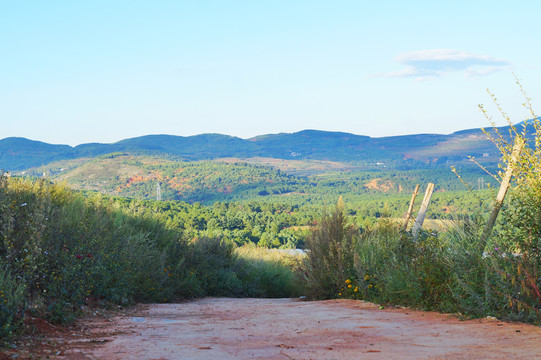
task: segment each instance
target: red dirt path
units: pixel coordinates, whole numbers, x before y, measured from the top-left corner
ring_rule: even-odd
[[[507,323],[487,319],[461,321],[450,315],[401,309],[379,309],[377,305],[360,301],[340,300],[304,302],[293,299],[251,299],[208,298],[184,303],[142,305],[111,318],[101,317],[80,321],[73,330],[55,333],[39,342],[43,346],[19,354],[19,359],[47,355],[55,359],[313,359],[541,359],[541,328],[530,325]]]

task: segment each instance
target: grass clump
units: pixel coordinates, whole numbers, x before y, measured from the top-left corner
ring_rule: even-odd
[[[285,251],[264,248],[251,245],[246,245],[237,248],[235,252],[242,266],[242,270],[239,271],[239,275],[245,285],[244,288],[244,296],[259,297],[268,297],[273,298],[299,296],[303,293],[303,285],[297,274],[301,261],[305,255],[298,255],[290,254]]]
[[[383,303],[395,303],[420,308],[431,309],[436,304],[440,310],[447,308],[451,297],[447,282],[450,273],[450,269],[444,240],[424,231],[416,242],[411,234],[400,230],[397,225],[387,222],[381,222],[372,229],[365,231],[362,235],[357,248],[359,256],[356,265],[359,295],[371,300]]]
[[[358,239],[359,232],[349,222],[344,210],[344,206],[341,198],[334,210],[331,214],[324,214],[317,227],[312,233],[307,242],[307,247],[309,251],[305,263],[305,269],[306,293],[310,298],[323,299],[334,298],[344,283],[346,279],[350,279],[355,277],[355,260],[356,254],[355,250]]]

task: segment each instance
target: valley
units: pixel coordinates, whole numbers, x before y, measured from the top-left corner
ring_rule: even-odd
[[[210,359],[279,358],[311,359],[388,358],[533,358],[540,351],[541,285],[541,118],[535,108],[541,73],[535,57],[541,2],[418,2],[300,2],[247,1],[85,2],[7,2],[0,12],[3,75],[0,84],[0,359],[70,358],[145,359],[194,358]]]
[[[518,246],[529,247],[511,240],[524,218],[520,209],[531,205],[520,202],[528,197],[512,197],[502,212],[511,223],[497,222],[491,242],[480,245],[478,238],[500,182],[485,171],[497,173],[498,169],[489,156],[481,156],[477,164],[467,160],[424,161],[420,157],[439,154],[425,149],[436,144],[433,136],[418,138],[417,150],[396,161],[356,161],[339,158],[274,158],[251,153],[196,160],[162,152],[122,151],[57,160],[12,171],[0,177],[2,252],[6,266],[0,269],[0,280],[8,294],[3,321],[8,325],[1,335],[7,338],[27,327],[18,312],[28,302],[31,310],[25,315],[60,323],[70,322],[87,306],[126,305],[143,302],[165,303],[210,296],[235,297],[304,297],[311,299],[352,299],[484,317],[494,313],[503,318],[538,323],[537,284],[529,281],[536,259],[514,258]],[[436,184],[421,231],[416,235],[410,230],[429,183]],[[401,228],[415,185],[421,189],[413,204],[413,213],[407,228]],[[503,289],[519,287],[528,290],[506,300]],[[524,157],[524,162],[533,161],[529,169],[539,165],[534,157]],[[488,278],[496,288],[493,292],[485,286]],[[502,268],[514,275],[501,279]],[[516,176],[530,176],[526,169]],[[470,140],[449,145],[460,147]],[[18,277],[26,279],[22,288]]]

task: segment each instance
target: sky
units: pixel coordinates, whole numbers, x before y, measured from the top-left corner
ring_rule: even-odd
[[[376,137],[422,133],[450,133],[463,129],[491,126],[477,106],[484,103],[497,125],[507,125],[486,91],[491,91],[514,123],[530,117],[523,107],[524,98],[515,82],[516,75],[534,106],[541,105],[541,50],[539,46],[541,1],[392,1],[245,0],[107,1],[16,1],[0,0],[0,138],[16,136],[58,144],[107,143],[149,134],[192,135],[203,133],[220,133],[246,138],[264,134],[314,129],[345,132]]]

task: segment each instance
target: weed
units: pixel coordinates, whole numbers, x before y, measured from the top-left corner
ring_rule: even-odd
[[[324,214],[317,228],[314,229],[307,243],[309,251],[305,263],[305,275],[307,296],[311,298],[331,298],[336,296],[346,279],[355,278],[355,249],[358,239],[359,231],[349,224],[346,216],[344,212],[344,206],[341,198],[334,210],[331,214]]]

